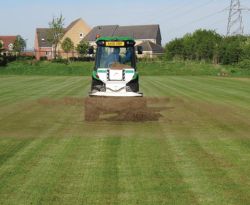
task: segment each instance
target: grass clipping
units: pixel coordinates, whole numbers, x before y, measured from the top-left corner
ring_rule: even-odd
[[[161,111],[165,109],[166,104],[169,100],[165,98],[148,98],[144,97],[142,98],[134,97],[130,98],[116,97],[111,97],[107,98],[103,97],[90,97],[85,99],[85,120],[88,121],[128,121],[137,122],[154,121],[158,121],[162,116]]]

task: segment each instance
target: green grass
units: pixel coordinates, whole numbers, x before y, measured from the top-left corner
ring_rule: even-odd
[[[250,204],[250,92],[250,78],[186,77],[141,77],[141,87],[145,96],[158,97],[168,97],[169,101],[166,105],[169,109],[162,111],[163,117],[157,122],[136,123],[128,122],[84,122],[84,108],[80,100],[86,96],[89,89],[89,77],[68,77],[0,76],[0,204],[8,205],[37,204],[102,204],[149,204],[205,204],[209,205]],[[67,99],[74,100],[78,103],[68,103]]]
[[[141,75],[146,76],[170,75],[181,76],[216,76],[221,75],[238,77],[242,76],[250,76],[250,72],[249,68],[242,69],[237,66],[229,66],[215,65],[208,63],[203,62],[185,61],[176,61],[170,62],[169,61],[157,61],[142,61],[138,63],[138,69]],[[60,76],[90,76],[94,66],[94,62],[72,62],[69,64],[45,62],[25,61],[18,61],[9,63],[7,67],[0,67],[0,75],[25,75]]]
[[[94,66],[94,62],[73,62],[69,64],[59,63],[53,63],[45,61],[32,61],[26,60],[28,61],[17,61],[9,63],[7,67],[0,67],[0,75],[32,75],[53,76],[90,76],[92,72]]]
[[[228,76],[236,77],[243,76],[250,76],[250,69],[248,68],[243,69],[236,65],[234,66],[216,65],[209,63],[202,62],[188,61],[159,61],[153,62],[147,61],[143,61],[138,64],[138,67],[141,75],[148,76],[168,75],[173,76]]]

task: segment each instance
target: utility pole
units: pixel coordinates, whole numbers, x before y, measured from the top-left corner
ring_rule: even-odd
[[[242,17],[242,10],[246,10],[241,7],[241,5],[240,0],[231,0],[231,4],[230,5],[228,21],[227,30],[227,34],[228,36],[233,35],[243,35],[244,33],[244,29]]]

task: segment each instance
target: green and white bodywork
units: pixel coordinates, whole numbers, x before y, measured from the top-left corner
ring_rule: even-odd
[[[92,84],[91,89],[90,96],[99,96],[122,97],[141,97],[143,93],[139,93],[139,76],[137,72],[136,66],[135,43],[134,39],[127,37],[101,37],[96,40],[97,47],[96,54],[95,67],[92,74]]]

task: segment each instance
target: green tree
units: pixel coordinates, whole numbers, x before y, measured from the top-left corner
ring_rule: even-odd
[[[216,45],[221,41],[222,37],[214,31],[209,30],[205,30],[199,29],[201,30],[198,30],[193,33],[194,45],[194,49],[196,57],[196,60],[212,60],[214,56],[215,52]]]
[[[183,59],[186,60],[194,60],[196,57],[194,50],[195,50],[195,41],[192,35],[193,34],[186,34],[183,38]]]
[[[50,22],[49,23],[49,28],[47,35],[48,40],[52,45],[54,53],[54,59],[58,58],[57,57],[57,49],[64,34],[64,19],[62,15],[62,14],[58,17],[53,17],[52,21]]]
[[[242,46],[243,52],[241,58],[241,60],[247,60],[245,59],[250,60],[250,38],[249,36]]]
[[[0,66],[5,66],[7,63],[7,61],[5,57],[1,55],[3,54],[1,53],[3,49],[3,44],[0,40]]]
[[[76,49],[77,51],[80,55],[82,57],[87,54],[89,47],[89,43],[87,41],[81,40],[77,46]]]
[[[26,43],[24,39],[19,35],[16,37],[16,41],[15,39],[13,46],[13,50],[18,53],[19,56],[21,52],[24,51],[25,47],[26,49]]]
[[[61,45],[62,49],[67,53],[67,60],[68,58],[68,53],[74,49],[74,44],[72,40],[68,37],[66,38],[65,38]]]
[[[175,58],[179,58],[183,59],[184,48],[183,39],[179,39],[177,38],[167,44],[165,48],[165,56],[167,60],[173,60]]]
[[[219,46],[218,52],[219,58],[219,62],[223,64],[232,64],[239,63],[241,59],[243,54],[244,54],[244,50],[242,44],[243,46],[247,39],[247,38],[243,36],[227,36],[229,37],[224,37],[222,41]]]
[[[182,38],[176,39],[170,42],[166,45],[166,50],[165,48],[167,58],[170,59],[177,58],[185,60],[214,60],[214,56],[218,55],[217,54],[217,48],[222,38],[221,36],[214,31],[208,30],[201,30],[201,29],[196,31],[192,34],[187,34]]]

